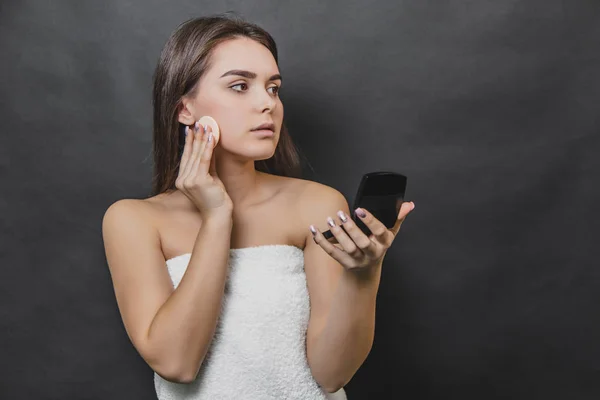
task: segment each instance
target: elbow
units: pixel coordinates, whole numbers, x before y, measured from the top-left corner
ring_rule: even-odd
[[[140,352],[146,362],[155,373],[165,380],[175,383],[191,383],[196,379],[203,361],[204,357],[199,360],[192,357],[190,353],[179,357],[174,356],[171,351],[164,351],[158,352],[154,349],[151,351],[146,351]]]
[[[188,384],[194,382],[198,374],[198,370],[197,369],[193,371],[185,371],[181,373],[176,376],[176,382],[179,383],[183,383]]]
[[[339,385],[335,385],[326,387],[323,387],[324,390],[329,393],[334,393],[338,391],[344,387],[344,385],[340,384]]]
[[[339,381],[335,381],[325,382],[321,385],[322,389],[328,393],[335,393],[344,388],[345,386],[348,382],[347,381],[343,382],[338,380]]]
[[[180,368],[153,368],[154,371],[161,377],[166,380],[174,383],[187,384],[191,383],[196,379],[197,375],[197,371],[194,372]]]
[[[346,384],[347,382],[334,381],[333,379],[323,380],[325,379],[316,379],[316,380],[319,385],[325,392],[330,393],[334,393],[338,391],[343,388]]]
[[[197,367],[194,371],[193,369],[183,365],[182,363],[148,363],[154,372],[164,379],[171,382],[176,383],[180,383],[187,384],[193,382],[196,378],[199,370]]]
[[[180,375],[176,375],[172,378],[171,382],[173,382],[181,384],[189,384],[193,382],[196,378],[197,374],[178,374]]]
[[[311,357],[309,357],[309,365],[313,377],[316,382],[322,390],[328,393],[334,393],[338,391],[348,383],[345,381],[341,381],[340,371],[337,371],[337,373],[333,373],[330,369],[325,369],[321,366],[316,365]]]

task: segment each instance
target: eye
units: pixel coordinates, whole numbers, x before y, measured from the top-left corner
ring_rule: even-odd
[[[241,90],[233,89],[234,88],[238,86],[242,86],[242,85],[246,87],[247,87],[247,84],[245,83],[241,83],[234,85],[230,87],[232,89],[237,92],[242,92]]]
[[[275,92],[272,94],[277,95],[279,93],[280,89],[280,87],[278,86],[274,86],[269,88],[270,89],[275,89]]]
[[[246,90],[248,87],[249,86],[245,83],[240,83],[229,87],[233,90],[239,93],[241,93]],[[270,92],[274,95],[278,95],[280,88],[279,86],[274,86],[267,89],[276,89],[272,92]],[[246,88],[246,89],[238,90],[240,89],[233,89],[239,86],[242,86]]]

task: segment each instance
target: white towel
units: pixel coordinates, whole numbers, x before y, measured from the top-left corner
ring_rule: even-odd
[[[252,400],[283,399],[300,399],[347,400],[344,388],[335,393],[327,393],[317,383],[311,373],[306,356],[306,334],[310,313],[309,297],[304,269],[303,251],[298,247],[287,245],[265,245],[230,250],[228,273],[222,307],[215,334],[196,380],[188,384],[180,384],[167,381],[155,373],[154,380],[158,400],[209,399],[213,400],[244,399]],[[184,254],[166,261],[173,285],[177,287],[183,276],[190,259],[190,254]]]

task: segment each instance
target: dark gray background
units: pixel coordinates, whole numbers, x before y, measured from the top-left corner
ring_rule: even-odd
[[[133,1],[85,2],[32,1],[4,2],[0,5],[1,172],[0,399],[148,399],[154,396],[152,373],[128,340],[117,309],[101,238],[101,219],[108,205],[121,198],[145,198],[151,191],[151,76],[160,51],[172,29],[187,18],[233,10],[264,27],[275,37],[280,50],[280,70],[285,80],[281,94],[290,131],[305,157],[306,179],[317,180],[343,191],[351,205],[361,174],[375,170],[393,170],[408,175],[407,199],[417,203],[386,258],[379,295],[375,344],[368,359],[346,388],[350,399],[399,398],[422,399],[597,399],[600,395],[600,291],[598,213],[600,170],[600,1],[525,0],[358,2],[313,0],[300,2],[261,1],[185,2]]]

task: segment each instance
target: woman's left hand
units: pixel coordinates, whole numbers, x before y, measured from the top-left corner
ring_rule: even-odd
[[[310,228],[314,241],[318,244],[332,257],[348,270],[353,271],[363,271],[381,263],[387,251],[393,242],[405,218],[414,208],[414,202],[404,202],[401,207],[395,225],[388,229],[382,222],[377,219],[367,210],[360,208],[355,211],[356,214],[369,229],[373,233],[369,236],[365,235],[359,227],[343,211],[338,211],[338,216],[341,221],[343,228],[335,223],[332,218],[327,218],[330,229],[338,244],[330,243],[312,224]],[[360,213],[361,209],[364,213]]]

